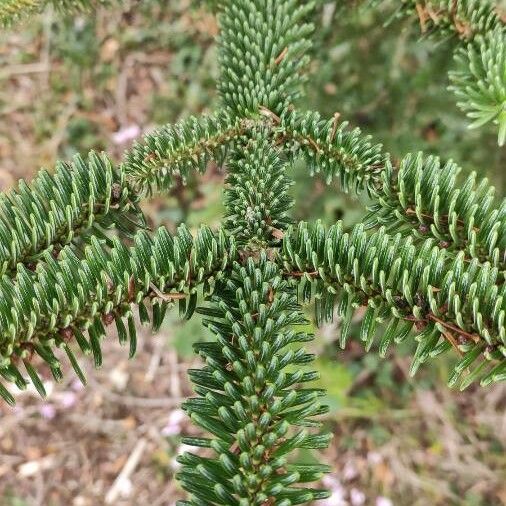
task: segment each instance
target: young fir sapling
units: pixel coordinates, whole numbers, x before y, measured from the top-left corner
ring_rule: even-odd
[[[86,381],[75,352],[91,355],[97,367],[102,363],[101,344],[108,326],[115,324],[120,343],[129,343],[130,357],[136,353],[135,308],[141,321],[159,329],[168,308],[176,304],[187,319],[197,310],[216,339],[194,346],[204,365],[189,372],[196,396],[184,402],[184,410],[208,436],[185,438],[186,444],[206,448],[206,457],[190,452],[181,456],[180,482],[189,495],[180,505],[289,505],[306,503],[327,497],[327,491],[307,486],[328,471],[328,466],[292,462],[297,449],[323,449],[330,441],[318,418],[328,410],[319,402],[324,392],[310,386],[318,375],[309,367],[314,357],[303,348],[310,341],[302,306],[314,301],[317,324],[333,319],[336,312],[341,321],[340,344],[345,348],[355,310],[365,308],[359,336],[369,351],[378,335],[380,353],[384,356],[391,345],[413,336],[417,344],[411,368],[412,375],[426,361],[451,349],[460,356],[448,383],[464,388],[477,380],[484,386],[506,379],[506,200],[497,198],[493,187],[473,174],[462,179],[457,164],[420,153],[406,155],[398,165],[374,140],[335,117],[327,119],[295,107],[305,81],[311,45],[313,3],[294,0],[227,0],[215,3],[220,25],[219,50],[221,107],[218,112],[160,128],[133,146],[117,167],[104,154],[57,164],[53,176],[41,171],[34,181],[2,195],[0,199],[0,394],[7,403],[15,403],[7,383],[24,389],[30,380],[41,394],[45,394],[37,364],[46,363],[56,380],[62,377],[61,361],[66,357],[80,379]],[[491,119],[498,124],[501,145],[506,135],[506,59],[503,22],[493,5],[475,1],[402,1],[399,14],[417,15],[423,32],[462,40],[457,53],[460,68],[452,74],[452,86],[464,109],[480,125]],[[183,225],[172,235],[164,226],[153,233],[146,231],[139,200],[170,190],[175,181],[205,170],[211,160],[228,169],[224,192],[225,218],[217,231],[204,226],[194,235]],[[321,172],[329,184],[337,180],[342,190],[353,194],[367,193],[373,202],[364,221],[348,231],[340,222],[326,229],[321,223],[293,223],[292,165],[302,158],[313,175]],[[4,23],[45,2],[1,0],[0,19]],[[84,7],[84,2],[64,2],[60,7]],[[131,246],[124,245],[125,236],[131,237]],[[200,295],[206,302],[197,308]]]

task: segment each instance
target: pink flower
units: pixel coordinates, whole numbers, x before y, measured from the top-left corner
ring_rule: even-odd
[[[320,506],[347,506],[348,504],[345,498],[345,490],[340,481],[335,477],[331,475],[325,475],[322,480],[324,486],[328,488],[331,494],[330,497],[320,502]]]
[[[369,452],[367,455],[367,459],[369,463],[373,466],[380,464],[383,460],[383,458],[381,454],[373,451],[374,452]]]
[[[393,502],[388,498],[381,496],[376,498],[376,506],[393,506]]]
[[[71,384],[71,389],[77,392],[82,390],[84,389],[84,385],[82,383],[79,379],[74,379]]]
[[[44,418],[49,419],[53,419],[56,415],[56,411],[55,407],[51,404],[47,403],[40,405],[39,411],[40,415]]]
[[[356,467],[353,463],[347,461],[343,469],[343,477],[345,481],[350,481],[354,479],[358,476],[358,471]]]
[[[115,144],[124,144],[129,141],[134,139],[140,135],[141,131],[140,127],[137,125],[130,125],[130,126],[123,128],[112,134],[112,139]]]
[[[163,427],[161,432],[164,437],[172,436],[180,434],[181,430],[181,423],[185,420],[186,416],[183,410],[179,409],[171,411],[169,415],[167,424]]]
[[[66,391],[68,392],[63,392],[59,400],[61,407],[65,408],[69,408],[73,406],[76,402],[77,399],[75,393],[74,393],[70,391]]]
[[[366,498],[365,494],[361,491],[355,488],[352,488],[350,492],[350,499],[353,506],[362,506],[365,502]]]

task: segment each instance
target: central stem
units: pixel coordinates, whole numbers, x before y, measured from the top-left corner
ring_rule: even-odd
[[[259,128],[252,131],[249,136],[242,138],[233,149],[229,162],[225,193],[226,218],[225,225],[235,237],[239,245],[255,249],[259,247],[278,246],[283,233],[290,222],[289,211],[293,205],[293,200],[288,192],[292,182],[286,175],[286,164],[280,159],[278,151],[271,146],[272,141],[266,128]]]
[[[183,485],[191,495],[190,504],[212,504],[245,506],[284,505],[299,504],[327,497],[326,491],[300,488],[291,485],[316,480],[327,470],[326,466],[289,464],[288,455],[299,448],[314,449],[327,447],[329,435],[312,434],[305,428],[320,426],[312,417],[325,413],[328,409],[316,401],[324,392],[318,389],[300,388],[301,384],[316,379],[318,373],[302,369],[314,358],[297,344],[313,340],[312,336],[296,329],[307,322],[297,302],[295,290],[283,277],[279,267],[262,254],[257,262],[250,257],[243,265],[235,264],[229,280],[218,286],[210,307],[200,310],[210,318],[204,322],[216,336],[216,342],[197,344],[196,349],[205,361],[204,369],[189,371],[199,398],[190,399],[184,406],[194,422],[212,434],[212,438],[186,440],[190,444],[212,448],[218,457],[214,459],[186,453],[181,459],[183,466],[180,476]]]

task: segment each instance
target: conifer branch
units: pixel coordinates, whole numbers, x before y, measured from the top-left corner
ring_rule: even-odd
[[[261,106],[281,115],[300,94],[300,88],[305,79],[302,72],[308,63],[307,51],[312,46],[308,36],[313,30],[313,26],[304,20],[313,8],[313,2],[300,2],[296,0],[239,0],[232,2],[223,2],[223,7],[219,15],[220,28],[219,47],[220,51],[219,55],[222,75],[218,83],[218,87],[225,105],[232,114],[256,117]]]
[[[401,0],[400,9],[404,14],[417,16],[422,34],[436,34],[441,37],[454,36],[465,42],[471,41],[475,36],[487,34],[502,24],[496,4],[489,0]]]
[[[112,227],[130,235],[138,226],[143,226],[144,220],[137,206],[137,197],[133,195],[125,181],[124,175],[114,167],[106,156],[91,152],[86,162],[79,156],[75,156],[72,163],[58,162],[53,176],[42,169],[30,185],[21,180],[17,188],[5,193],[0,194],[0,269],[2,274],[14,275],[17,264],[22,263],[30,269],[34,269],[37,262],[48,251],[55,255],[66,244],[81,242],[92,235],[103,236],[104,231]]]
[[[233,149],[228,165],[229,174],[226,181],[224,201],[226,207],[225,224],[241,246],[254,241],[257,247],[261,245],[265,247],[279,243],[279,239],[291,220],[287,214],[293,205],[293,200],[288,191],[293,182],[286,176],[286,164],[280,159],[278,151],[273,146],[266,127],[253,132]]]
[[[7,26],[13,24],[21,18],[38,11],[46,4],[41,0],[0,0],[0,26]]]
[[[73,14],[88,11],[102,5],[110,3],[110,0],[0,0],[0,26],[6,27],[11,25],[28,16],[41,12],[47,5],[51,5],[57,12],[64,14]]]
[[[459,101],[457,105],[474,121],[468,128],[477,128],[491,121],[498,125],[498,142],[501,147],[506,143],[506,30],[502,27],[498,27],[494,31],[482,36],[476,37],[474,41],[466,47],[458,50],[455,57],[458,66],[457,70],[450,72],[450,79],[452,83],[449,89],[453,91]]]
[[[82,373],[71,349],[75,341],[85,354],[92,352],[96,366],[101,365],[100,343],[107,325],[116,322],[120,342],[127,342],[127,332],[121,318],[127,317],[130,337],[130,355],[135,354],[136,338],[131,303],[138,305],[141,323],[150,322],[145,300],[151,301],[153,308],[153,327],[160,327],[168,304],[178,301],[183,312],[190,317],[195,307],[197,287],[203,284],[205,293],[210,290],[209,282],[220,276],[221,272],[236,255],[234,241],[222,232],[214,233],[203,227],[194,239],[183,225],[174,237],[161,227],[152,238],[144,230],[135,235],[133,247],[128,248],[115,238],[111,250],[94,238],[86,249],[84,259],[79,259],[71,248],[64,248],[57,262],[48,252],[34,274],[21,265],[15,280],[5,277],[0,281],[0,376],[23,387],[27,384],[17,366],[23,362],[32,381],[43,395],[42,383],[31,363],[32,354],[38,355],[47,363],[56,379],[61,378],[60,361],[54,354],[55,348],[64,348],[77,374],[83,379]],[[9,403],[13,400],[5,387],[0,387],[0,393]],[[87,331],[89,340],[82,334]]]
[[[436,35],[443,37],[454,36],[462,43],[455,53],[458,69],[449,73],[452,84],[450,88],[459,100],[458,105],[473,121],[469,128],[475,128],[492,121],[499,126],[498,142],[502,147],[506,140],[506,31],[504,20],[496,4],[488,0],[403,0],[400,10],[408,14],[414,14],[418,17],[422,33]]]
[[[239,138],[255,124],[252,120],[238,119],[225,112],[199,118],[191,117],[174,125],[166,125],[151,134],[146,135],[142,142],[136,143],[132,149],[127,152],[122,168],[130,184],[137,190],[146,196],[158,191],[166,191],[172,187],[175,176],[181,176],[185,180],[191,171],[204,172],[209,161],[214,160],[221,164],[227,152],[228,146]]]
[[[463,251],[469,259],[476,258],[482,263],[488,262],[499,269],[503,282],[506,277],[506,200],[502,200],[499,207],[496,207],[495,189],[484,179],[477,182],[477,175],[473,171],[463,182],[459,181],[460,167],[451,161],[444,164],[437,157],[431,156],[424,157],[422,153],[406,155],[396,170],[388,161],[382,174],[382,188],[374,191],[373,197],[377,202],[369,208],[369,213],[364,221],[368,227],[383,225],[396,232],[408,231],[421,240],[431,236],[442,247],[455,254]]]
[[[107,326],[115,322],[120,343],[130,342],[130,356],[136,352],[136,337],[133,306],[137,306],[140,322],[161,326],[167,307],[177,302],[188,319],[195,310],[199,286],[211,303],[200,310],[217,341],[195,345],[206,365],[190,372],[197,396],[184,404],[189,415],[210,437],[186,438],[185,443],[207,448],[207,455],[184,454],[179,478],[191,497],[180,505],[289,506],[328,497],[328,492],[300,485],[321,478],[327,466],[290,463],[289,456],[294,450],[324,448],[330,437],[310,431],[321,424],[314,418],[327,412],[317,401],[323,391],[302,386],[318,376],[299,369],[314,358],[297,345],[313,338],[299,328],[306,323],[297,295],[305,302],[315,298],[317,324],[332,318],[336,305],[341,319],[341,346],[345,346],[355,308],[366,307],[359,335],[369,351],[374,341],[378,323],[389,322],[380,342],[381,355],[414,330],[418,344],[411,369],[412,374],[427,360],[452,348],[461,356],[449,381],[464,388],[478,379],[483,386],[506,379],[506,201],[496,204],[492,188],[472,175],[458,187],[458,167],[450,161],[442,167],[438,158],[408,155],[397,169],[380,145],[335,117],[325,121],[315,112],[300,113],[292,106],[302,89],[312,26],[306,21],[313,3],[294,0],[218,0],[221,30],[220,47],[221,78],[218,86],[225,111],[199,119],[193,117],[148,135],[127,154],[118,172],[105,157],[91,154],[87,164],[77,157],[71,165],[59,164],[54,177],[42,172],[30,187],[21,182],[18,190],[0,197],[0,351],[0,377],[23,388],[29,380],[44,394],[34,355],[47,364],[56,380],[62,377],[58,348],[63,349],[81,381],[86,381],[73,350],[76,344],[86,354],[92,354],[97,367],[102,362],[101,345]],[[452,75],[454,88],[470,115],[480,123],[491,119],[500,123],[500,140],[506,137],[504,110],[504,27],[494,10],[475,0],[403,1],[401,9],[418,13],[423,31],[455,35],[469,47],[459,55],[463,69]],[[163,227],[152,237],[145,231],[137,232],[131,248],[104,233],[110,227],[130,233],[142,223],[137,199],[170,189],[175,179],[184,181],[193,172],[202,173],[210,160],[228,164],[225,226],[216,233],[204,227],[193,237],[184,226],[172,237]],[[320,224],[290,229],[288,164],[295,158],[304,158],[312,174],[322,172],[328,182],[338,178],[344,191],[366,192],[375,202],[365,223],[346,233],[340,223],[327,230]],[[0,24],[17,13],[5,10],[12,0],[0,0]],[[19,0],[19,11],[43,3],[35,0]],[[11,392],[0,382],[0,396],[13,403]],[[62,7],[89,4],[88,0],[64,1]]]
[[[341,222],[327,230],[320,224],[311,227],[301,222],[298,229],[288,231],[283,239],[282,258],[287,276],[300,280],[302,297],[307,301],[311,296],[312,286],[316,283],[317,305],[317,321],[332,319],[334,308],[337,304],[342,319],[340,342],[344,346],[349,334],[351,319],[356,308],[362,306],[367,307],[359,334],[369,350],[373,342],[378,322],[386,321],[390,323],[381,340],[380,351],[384,355],[392,342],[404,340],[413,328],[417,331],[419,342],[411,368],[412,375],[429,358],[440,354],[453,346],[464,355],[449,381],[453,385],[472,364],[473,369],[462,381],[462,389],[480,377],[482,385],[504,380],[506,376],[506,285],[496,285],[498,270],[487,264],[480,266],[476,259],[466,265],[463,253],[449,259],[446,250],[438,248],[430,238],[417,248],[410,239],[403,238],[401,234],[391,237],[383,229],[371,235],[366,234],[362,225],[358,226],[350,233],[345,233]]]
[[[279,138],[277,142],[285,145],[285,149],[294,158],[300,157],[305,160],[312,174],[322,172],[328,184],[335,179],[339,180],[341,187],[345,192],[354,191],[359,193],[365,188],[369,194],[380,184],[381,175],[385,169],[385,165],[388,155],[383,153],[381,144],[373,144],[370,136],[362,134],[359,128],[349,130],[347,122],[340,122],[337,115],[329,120],[322,119],[319,113],[313,112],[302,113],[295,111],[289,111],[281,117],[277,129]]]
[[[183,439],[186,444],[212,449],[214,455],[208,458],[187,452],[179,459],[183,466],[178,478],[190,495],[188,501],[180,501],[178,505],[261,505],[274,504],[282,506],[305,503],[330,496],[326,491],[296,486],[320,479],[329,467],[316,464],[294,464],[288,456],[298,449],[318,449],[326,447],[330,438],[328,434],[313,434],[311,429],[321,426],[313,417],[326,413],[328,408],[317,401],[324,391],[300,386],[318,377],[317,373],[304,370],[314,357],[295,345],[310,341],[314,338],[298,328],[307,322],[297,302],[294,289],[284,280],[278,267],[263,256],[257,264],[251,257],[244,266],[236,263],[229,278],[220,282],[209,306],[199,311],[207,316],[206,325],[216,336],[216,342],[196,344],[195,348],[206,364],[202,369],[189,371],[198,397],[189,399],[183,406],[194,423],[210,433],[211,437]]]
[[[293,158],[301,157],[305,160],[312,174],[322,172],[328,183],[338,178],[343,190],[359,193],[365,188],[374,202],[369,208],[369,213],[364,220],[368,228],[384,225],[397,232],[402,231],[421,241],[432,236],[440,247],[447,249],[452,256],[464,251],[469,259],[476,258],[482,263],[489,262],[501,271],[500,282],[505,278],[506,264],[506,203],[504,199],[496,208],[495,190],[484,180],[477,182],[475,172],[464,181],[459,181],[460,167],[450,161],[443,165],[437,157],[407,154],[398,168],[393,165],[388,154],[384,153],[380,144],[374,144],[370,136],[362,134],[358,128],[347,130],[347,122],[340,123],[336,117],[330,120],[322,120],[319,114],[313,112],[303,113],[292,111],[281,117],[273,127],[278,137],[275,141]]]

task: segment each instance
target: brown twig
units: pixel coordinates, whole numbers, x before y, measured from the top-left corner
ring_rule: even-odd
[[[331,134],[329,140],[331,142],[333,141],[336,133],[340,116],[340,114],[339,112],[335,112],[333,116],[332,125],[332,129]]]
[[[460,349],[457,342],[455,338],[451,333],[446,331],[442,331],[442,334],[446,339],[452,346],[460,356],[463,356],[464,354]]]
[[[150,283],[150,287],[153,292],[164,301],[171,302],[175,300],[179,300],[187,298],[187,294],[181,293],[171,293],[167,294],[162,292],[152,283]]]
[[[470,338],[473,342],[478,343],[481,341],[480,337],[474,334],[467,332],[462,329],[442,320],[431,313],[427,317],[428,319],[436,322],[453,331]]]
[[[259,112],[264,116],[271,119],[278,125],[281,123],[281,118],[272,111],[266,107],[262,105],[260,106],[259,107]]]
[[[276,58],[274,61],[275,65],[279,65],[283,60],[287,54],[288,52],[288,47],[285,47],[282,51]]]
[[[317,276],[318,275],[318,271],[306,272],[301,272],[295,271],[293,272],[287,272],[286,274],[289,276],[298,277],[302,277],[305,275],[313,276]]]

